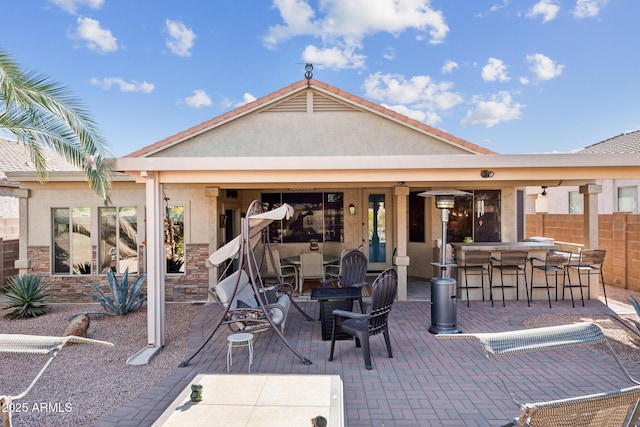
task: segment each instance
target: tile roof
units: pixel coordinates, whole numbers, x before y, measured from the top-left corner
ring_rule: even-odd
[[[22,142],[0,138],[0,180],[6,180],[6,176],[5,172],[13,172],[36,171],[30,156],[29,150],[26,144]],[[78,171],[82,169],[74,166],[56,153],[53,149],[45,148],[43,150],[49,171]]]
[[[578,152],[580,154],[594,154],[617,153],[640,153],[640,130],[624,133],[597,143],[586,147]]]
[[[304,79],[260,98],[186,130],[140,149],[125,156],[126,157],[144,157],[186,138],[196,135],[221,123],[241,116],[260,107],[267,105],[275,100],[281,99],[309,85],[308,81]],[[432,127],[387,108],[317,80],[311,80],[310,87],[315,88],[334,95],[367,109],[372,110],[391,119],[419,129],[436,137],[479,154],[496,154],[495,152]]]

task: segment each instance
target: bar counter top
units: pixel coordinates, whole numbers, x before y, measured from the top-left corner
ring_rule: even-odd
[[[456,242],[451,244],[455,250],[464,251],[482,250],[496,252],[500,251],[513,250],[541,251],[554,250],[558,249],[557,245],[547,242],[480,242],[464,243]]]

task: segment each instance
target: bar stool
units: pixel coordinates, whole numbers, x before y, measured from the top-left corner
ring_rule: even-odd
[[[570,263],[567,268],[576,270],[578,273],[579,284],[571,284],[571,277],[569,274],[569,285],[563,287],[563,300],[564,298],[564,288],[569,286],[572,300],[572,306],[575,308],[572,288],[578,287],[581,293],[582,305],[584,308],[584,301],[582,277],[583,273],[587,275],[587,286],[588,299],[590,299],[590,277],[592,273],[599,274],[603,289],[603,293],[605,298],[605,305],[608,305],[602,267],[606,252],[605,250],[595,249],[589,249],[580,251],[577,264]]]
[[[529,258],[531,265],[531,283],[530,288],[531,290],[529,302],[533,300],[533,290],[546,288],[548,297],[549,307],[552,308],[551,303],[550,288],[553,287],[555,290],[555,300],[558,301],[558,274],[562,272],[563,283],[563,288],[566,282],[567,267],[571,259],[571,252],[548,250],[544,259],[533,256]],[[545,275],[545,285],[534,285],[534,268],[543,271]],[[550,275],[555,277],[555,282],[554,287],[550,285],[549,280]]]
[[[505,307],[505,301],[504,288],[516,288],[516,300],[519,300],[519,277],[521,272],[525,282],[525,290],[528,289],[526,273],[526,265],[528,253],[527,251],[522,251],[514,250],[512,251],[502,251],[500,257],[501,258],[491,257],[490,274],[490,298],[493,307],[494,303],[492,288],[500,287],[502,291],[502,295],[503,307]],[[504,285],[504,275],[509,276],[516,276],[516,285]],[[493,269],[498,269],[500,272],[500,285],[494,285],[493,280]],[[527,301],[529,305],[529,299],[527,294]]]
[[[491,287],[490,265],[491,252],[489,251],[474,250],[464,252],[464,258],[461,264],[457,264],[461,268],[464,276],[464,285],[459,284],[458,289],[466,289],[466,294],[467,306],[470,307],[469,296],[469,289],[481,289],[483,302],[485,300],[484,291],[484,277],[486,273],[490,285]],[[480,276],[480,285],[468,285],[468,276]]]
[[[229,372],[232,365],[232,353],[234,347],[248,347],[249,353],[249,372],[250,372],[253,359],[253,337],[254,337],[252,333],[235,333],[227,337],[228,342],[227,361],[227,372]]]

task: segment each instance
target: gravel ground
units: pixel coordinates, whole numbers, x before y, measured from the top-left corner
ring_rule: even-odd
[[[122,317],[92,316],[87,337],[115,343],[115,347],[104,347],[74,344],[63,348],[52,364],[25,398],[15,402],[13,420],[15,426],[85,426],[116,409],[121,402],[130,400],[154,385],[175,369],[188,353],[189,336],[188,331],[193,320],[203,307],[186,304],[167,304],[166,317],[167,345],[148,366],[126,366],[126,359],[146,345],[146,309]],[[594,321],[602,326],[612,345],[623,358],[640,363],[640,338],[616,321],[606,316],[541,315],[525,319],[524,327],[546,326],[584,321]],[[54,304],[49,314],[33,319],[10,320],[0,317],[0,332],[60,336],[64,333],[70,315],[81,312],[99,311],[98,304]],[[33,358],[0,356],[0,393],[16,394],[25,389],[47,358],[40,357]],[[640,299],[640,293],[617,288],[607,287],[609,300],[626,304],[630,294]],[[634,318],[638,320],[637,316],[624,314],[621,319]]]
[[[177,367],[187,355],[189,342],[189,328],[194,318],[203,307],[187,304],[167,304],[166,313],[167,346],[146,366],[126,366],[126,359],[147,344],[146,309],[139,310],[126,316],[91,316],[87,337],[114,343],[115,347],[105,347],[81,344],[66,345],[26,397],[14,402],[13,421],[14,426],[85,426],[116,409],[121,402],[130,400],[157,383]],[[54,304],[48,314],[32,319],[10,320],[0,317],[0,332],[58,336],[62,336],[67,325],[69,316],[78,312],[101,311],[98,304]],[[0,356],[0,393],[18,394],[23,391],[46,361],[46,357]]]

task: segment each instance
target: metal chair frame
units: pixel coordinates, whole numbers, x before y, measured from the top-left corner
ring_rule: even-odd
[[[104,346],[113,347],[113,343],[81,337],[73,336],[68,336],[60,337],[14,334],[0,334],[0,355],[19,355],[30,356],[37,355],[48,356],[47,360],[24,391],[16,395],[0,395],[0,407],[3,427],[11,427],[12,423],[11,418],[11,413],[12,401],[18,400],[24,398],[33,387],[63,347],[68,343],[80,343]]]
[[[309,252],[300,252],[300,259],[299,282],[299,294],[301,297],[305,279],[318,279],[321,281],[325,281],[325,274],[323,260],[323,255],[321,251],[313,251]]]
[[[485,301],[484,288],[484,276],[486,274],[490,287],[491,285],[490,267],[491,263],[491,252],[489,251],[474,250],[465,252],[464,258],[458,266],[461,268],[464,276],[464,285],[460,284],[458,285],[458,289],[466,289],[466,294],[467,306],[470,307],[469,294],[469,289],[481,289],[482,296],[482,300]],[[469,286],[468,281],[468,276],[480,276],[481,285],[479,286],[475,285]]]
[[[599,326],[591,321],[582,323],[494,333],[437,334],[436,339],[467,338],[474,338],[480,343],[488,360],[497,376],[504,391],[520,409],[520,415],[504,426],[532,427],[539,426],[566,426],[599,427],[603,425],[612,426],[634,426],[640,416],[640,382],[632,377],[624,366]],[[541,402],[525,403],[519,401],[508,387],[504,375],[495,362],[496,358],[533,352],[591,345],[601,345],[613,358],[623,374],[633,385],[625,388],[593,394]]]
[[[566,285],[567,267],[571,260],[572,252],[549,250],[546,254],[544,259],[535,257],[528,258],[531,266],[530,291],[530,301],[533,301],[533,289],[546,289],[548,298],[549,308],[552,308],[551,299],[550,288],[554,288],[555,292],[555,300],[558,301],[558,274],[562,271],[562,285]],[[533,279],[534,277],[534,269],[544,272],[545,278],[545,285],[534,285]],[[555,277],[554,287],[549,284],[549,275]]]
[[[494,305],[493,292],[493,288],[500,287],[502,292],[502,297],[503,307],[505,307],[505,297],[504,288],[516,288],[516,300],[519,300],[519,277],[521,272],[524,278],[525,288],[527,295],[527,302],[529,306],[528,290],[526,270],[526,264],[528,255],[528,251],[520,251],[514,250],[512,251],[502,251],[500,258],[491,257],[490,274],[490,298],[492,306]],[[516,285],[504,285],[504,276],[516,276]],[[500,278],[501,282],[499,286],[493,284],[494,275],[492,271],[497,268],[500,272]]]
[[[563,286],[563,300],[564,298],[564,288],[569,287],[572,300],[572,306],[575,307],[573,293],[573,288],[577,287],[580,289],[582,304],[584,308],[584,298],[582,277],[583,273],[587,275],[587,299],[590,299],[590,286],[591,288],[590,278],[592,274],[599,274],[605,299],[605,305],[608,305],[604,280],[602,269],[606,253],[606,250],[596,249],[580,250],[578,262],[575,264],[571,264],[567,267],[570,269],[576,270],[578,274],[578,285],[571,283],[571,276],[569,275],[569,286]]]

